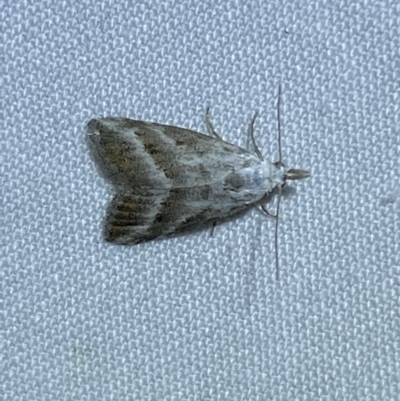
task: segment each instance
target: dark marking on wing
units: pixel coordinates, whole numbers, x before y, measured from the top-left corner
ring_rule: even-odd
[[[153,221],[151,216],[154,209],[158,207],[158,201],[159,197],[151,197],[132,194],[124,194],[120,193],[115,195],[108,208],[106,218],[104,235],[107,241],[125,244],[133,244],[142,241],[143,228],[151,225]]]
[[[101,174],[115,185],[119,187],[128,188],[133,191],[142,192],[144,188],[155,186],[161,188],[165,188],[165,182],[162,178],[162,171],[159,177],[149,174],[152,170],[149,159],[143,156],[143,151],[140,147],[140,142],[131,140],[119,126],[125,124],[119,123],[119,119],[104,119],[98,120],[94,119],[88,123],[88,132],[89,146]]]
[[[245,180],[244,179],[241,175],[235,173],[231,173],[226,177],[225,182],[225,184],[227,188],[228,189],[232,189],[236,191],[240,189],[245,184]]]

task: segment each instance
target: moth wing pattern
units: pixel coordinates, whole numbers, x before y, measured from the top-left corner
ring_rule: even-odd
[[[105,236],[108,241],[123,244],[132,244],[180,232],[200,225],[210,221],[223,218],[243,210],[260,199],[265,193],[265,189],[255,187],[250,190],[241,190],[245,184],[242,175],[237,172],[246,168],[254,172],[260,165],[260,159],[248,151],[217,138],[186,129],[172,126],[146,122],[119,117],[92,119],[88,124],[88,130],[92,152],[100,171],[116,186],[117,192],[109,206],[105,226]]]

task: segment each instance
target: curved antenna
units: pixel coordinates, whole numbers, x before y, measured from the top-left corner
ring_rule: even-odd
[[[281,107],[281,83],[279,83],[278,93],[277,108],[278,129],[278,146],[279,158],[279,162],[283,163],[282,162],[282,158],[281,139],[281,120],[280,115],[281,115],[280,111]]]
[[[283,187],[279,186],[278,191],[279,191],[278,195],[277,208],[276,214],[275,229],[275,248],[276,268],[276,280],[279,280],[279,264],[278,237],[279,217],[279,212],[281,197],[282,192],[282,188]]]
[[[275,246],[276,268],[276,279],[279,280],[279,263],[278,240],[279,216],[279,212],[282,194],[282,184],[278,186],[278,196],[277,207],[275,217],[276,217],[275,236]],[[284,167],[284,163],[282,161],[281,134],[281,93],[282,91],[280,82],[279,87],[277,105],[278,131],[278,142],[279,160],[274,163],[277,167]],[[310,176],[310,172],[308,170],[296,169],[290,169],[285,171],[284,180],[298,180],[306,178]]]
[[[275,234],[275,246],[276,268],[276,279],[279,280],[279,262],[278,239],[279,217],[279,212],[282,194],[282,184],[278,188],[278,196],[277,207],[275,217],[276,217]],[[278,142],[279,160],[275,164],[276,166],[281,167],[285,165],[282,161],[281,134],[281,91],[282,93],[280,82],[278,92],[277,108],[278,128]],[[285,174],[285,180],[298,180],[306,178],[310,176],[310,172],[308,170],[296,169],[288,169]]]
[[[279,280],[279,253],[278,240],[279,218],[279,212],[282,193],[282,187],[281,184],[278,188],[279,193],[278,194],[278,198],[276,211],[275,238],[275,247],[276,269],[276,280]],[[281,83],[279,83],[278,93],[277,108],[278,130],[278,144],[279,160],[279,164],[282,165],[282,159],[281,138],[281,121],[280,117],[281,115],[280,111],[281,107]]]

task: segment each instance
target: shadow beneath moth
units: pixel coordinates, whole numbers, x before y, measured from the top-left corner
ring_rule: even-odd
[[[248,136],[253,150],[249,151],[224,141],[216,132],[211,121],[209,109],[206,114],[206,124],[210,135],[203,134],[187,129],[173,126],[118,117],[92,119],[87,126],[89,142],[92,154],[101,173],[113,184],[117,191],[108,208],[104,231],[106,240],[114,243],[128,245],[176,234],[218,221],[239,213],[255,205],[259,205],[265,213],[275,218],[278,226],[279,207],[282,186],[288,181],[308,178],[310,174],[307,170],[287,169],[281,160],[280,131],[280,91],[279,89],[278,104],[279,161],[272,163],[264,161],[262,156],[254,141],[253,128],[258,113],[255,114],[248,128]],[[279,189],[279,195],[276,215],[269,213],[264,206],[265,197],[275,189]],[[277,271],[277,279],[279,276],[277,234],[276,229],[275,244]]]

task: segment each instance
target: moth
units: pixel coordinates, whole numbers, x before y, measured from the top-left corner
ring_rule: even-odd
[[[118,244],[134,244],[177,233],[203,225],[208,222],[212,223],[243,211],[253,205],[262,204],[265,196],[276,188],[280,190],[287,180],[303,179],[309,176],[309,171],[297,169],[287,169],[281,160],[271,163],[264,160],[254,141],[254,123],[258,113],[255,114],[248,128],[248,135],[254,150],[249,151],[225,141],[217,134],[211,121],[209,109],[207,109],[206,122],[209,134],[207,135],[179,127],[119,117],[95,118],[88,123],[88,136],[94,158],[102,174],[112,182],[116,189],[116,193],[109,206],[106,218],[104,232],[106,240]],[[269,214],[267,210],[262,206],[264,211]],[[274,217],[278,218],[278,211]]]

